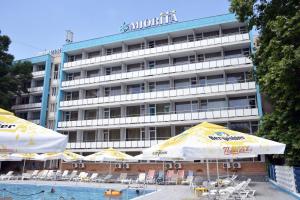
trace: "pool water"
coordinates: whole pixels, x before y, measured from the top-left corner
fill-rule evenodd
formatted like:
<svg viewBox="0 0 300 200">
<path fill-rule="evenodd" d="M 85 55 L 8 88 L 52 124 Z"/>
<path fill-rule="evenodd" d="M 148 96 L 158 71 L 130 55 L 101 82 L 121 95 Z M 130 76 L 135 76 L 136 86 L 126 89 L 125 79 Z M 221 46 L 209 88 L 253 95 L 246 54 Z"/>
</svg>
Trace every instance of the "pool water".
<svg viewBox="0 0 300 200">
<path fill-rule="evenodd" d="M 102 188 L 76 187 L 72 186 L 59 186 L 39 185 L 17 184 L 0 184 L 0 197 L 11 197 L 15 200 L 110 200 L 108 199 L 115 200 L 129 200 L 139 196 L 153 192 L 154 191 L 148 190 L 140 190 L 139 195 L 136 190 L 130 189 L 126 189 L 122 191 L 122 195 L 118 197 L 108 197 L 104 196 L 104 192 L 108 189 Z M 51 193 L 51 188 L 54 188 L 55 192 Z"/>
</svg>

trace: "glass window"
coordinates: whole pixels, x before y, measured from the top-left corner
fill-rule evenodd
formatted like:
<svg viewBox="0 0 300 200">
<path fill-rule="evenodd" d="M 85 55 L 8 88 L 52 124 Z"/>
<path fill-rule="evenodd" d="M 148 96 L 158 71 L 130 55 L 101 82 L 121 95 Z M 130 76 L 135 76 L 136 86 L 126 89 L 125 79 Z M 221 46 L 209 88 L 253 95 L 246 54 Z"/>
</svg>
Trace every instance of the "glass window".
<svg viewBox="0 0 300 200">
<path fill-rule="evenodd" d="M 29 104 L 29 97 L 21 97 L 21 104 Z"/>
<path fill-rule="evenodd" d="M 164 114 L 169 113 L 170 109 L 170 104 L 168 103 L 164 103 L 166 104 L 156 104 L 156 112 L 159 116 L 159 114 Z"/>
<path fill-rule="evenodd" d="M 111 74 L 117 74 L 122 72 L 122 70 L 121 66 L 114 66 L 116 67 L 111 67 Z"/>
<path fill-rule="evenodd" d="M 175 89 L 185 88 L 190 87 L 190 79 L 180 79 L 178 80 L 174 80 L 174 83 Z"/>
<path fill-rule="evenodd" d="M 44 80 L 36 80 L 35 83 L 35 87 L 42 87 L 44 82 Z"/>
<path fill-rule="evenodd" d="M 73 100 L 78 100 L 79 98 L 79 91 L 74 91 L 72 92 L 66 92 L 65 95 L 65 99 L 66 101 Z"/>
<path fill-rule="evenodd" d="M 133 116 L 140 116 L 140 106 L 128 106 L 126 109 L 126 114 L 128 117 Z"/>
<path fill-rule="evenodd" d="M 137 64 L 133 64 L 127 65 L 127 72 L 130 72 L 142 70 L 144 69 L 144 63 L 135 63 Z"/>
<path fill-rule="evenodd" d="M 37 65 L 36 67 L 36 71 L 44 71 L 45 69 L 45 65 Z"/>
<path fill-rule="evenodd" d="M 184 36 L 176 37 L 172 38 L 172 40 L 173 44 L 185 42 L 187 42 L 187 36 L 186 35 Z"/>
<path fill-rule="evenodd" d="M 167 139 L 171 137 L 171 127 L 157 127 L 156 130 L 156 136 L 157 140 L 163 140 Z"/>
<path fill-rule="evenodd" d="M 186 125 L 188 126 L 175 126 L 175 135 L 177 135 L 182 133 L 186 130 L 187 130 L 192 126 Z"/>
<path fill-rule="evenodd" d="M 92 130 L 90 131 L 84 131 L 83 134 L 83 142 L 95 142 L 96 138 L 96 131 Z"/>
<path fill-rule="evenodd" d="M 227 107 L 225 99 L 210 99 L 208 100 L 201 100 L 200 106 L 201 108 L 201 110 L 208 110 L 219 109 Z"/>
<path fill-rule="evenodd" d="M 254 134 L 258 131 L 258 122 L 256 121 L 252 121 L 251 124 L 251 133 Z"/>
<path fill-rule="evenodd" d="M 244 82 L 245 78 L 245 76 L 244 72 L 240 72 L 242 73 L 236 73 L 226 74 L 226 82 L 229 83 L 237 83 Z"/>
<path fill-rule="evenodd" d="M 119 107 L 115 108 L 110 108 L 110 118 L 117 118 L 121 117 L 121 108 Z"/>
<path fill-rule="evenodd" d="M 36 112 L 32 112 L 31 119 L 32 120 L 39 120 L 40 118 L 40 112 L 38 111 Z"/>
<path fill-rule="evenodd" d="M 77 135 L 76 131 L 71 131 L 67 132 L 69 140 L 69 142 L 76 142 L 77 140 Z"/>
<path fill-rule="evenodd" d="M 109 141 L 120 141 L 120 129 L 110 129 L 109 132 Z"/>
<path fill-rule="evenodd" d="M 150 136 L 150 140 L 156 140 L 156 127 L 151 127 L 149 128 Z"/>
<path fill-rule="evenodd" d="M 144 47 L 144 43 L 139 43 L 137 44 L 129 45 L 127 46 L 128 52 L 142 49 Z"/>
<path fill-rule="evenodd" d="M 159 81 L 161 82 L 156 82 L 156 91 L 158 91 L 169 90 L 170 88 L 170 81 Z"/>
<path fill-rule="evenodd" d="M 84 115 L 84 120 L 88 120 L 97 119 L 97 110 L 85 110 Z"/>
<path fill-rule="evenodd" d="M 209 53 L 205 54 L 205 60 L 207 61 L 211 60 L 215 60 L 221 58 L 221 52 L 215 52 L 213 53 Z"/>
<path fill-rule="evenodd" d="M 231 122 L 229 125 L 229 127 L 230 129 L 244 133 L 250 133 L 250 126 L 249 122 Z"/>
<path fill-rule="evenodd" d="M 248 97 L 232 97 L 230 98 L 229 99 L 229 107 L 232 108 L 248 108 L 250 106 L 249 101 L 247 98 Z"/>
<path fill-rule="evenodd" d="M 167 66 L 169 65 L 169 59 L 165 59 L 161 60 L 157 60 L 156 59 L 155 64 L 157 68 Z"/>
<path fill-rule="evenodd" d="M 176 113 L 189 112 L 191 112 L 191 102 L 176 102 L 175 105 L 175 109 Z"/>
<path fill-rule="evenodd" d="M 205 81 L 207 81 L 207 85 L 214 85 L 222 83 L 224 83 L 224 80 L 223 75 L 214 75 L 212 76 L 207 76 L 207 80 Z"/>
<path fill-rule="evenodd" d="M 127 85 L 127 94 L 135 94 L 143 92 L 143 90 L 141 84 L 135 84 L 133 85 Z"/>
<path fill-rule="evenodd" d="M 40 95 L 38 96 L 34 96 L 33 99 L 33 103 L 41 103 L 42 101 L 42 96 Z"/>
<path fill-rule="evenodd" d="M 240 55 L 241 55 L 241 49 L 238 49 L 234 50 L 230 50 L 224 51 L 224 57 L 226 58 L 230 57 L 228 58 L 232 57 L 236 57 Z"/>
<path fill-rule="evenodd" d="M 121 95 L 121 86 L 117 86 L 115 87 L 105 88 L 105 96 L 112 96 Z"/>
<path fill-rule="evenodd" d="M 160 40 L 156 40 L 155 42 L 155 46 L 159 46 L 168 45 L 168 39 L 162 39 Z"/>
<path fill-rule="evenodd" d="M 126 140 L 129 141 L 136 140 L 140 140 L 140 129 L 138 128 L 129 128 L 131 129 L 126 129 Z"/>
<path fill-rule="evenodd" d="M 176 65 L 185 64 L 189 63 L 189 61 L 188 56 L 183 57 L 173 58 L 173 64 Z"/>
<path fill-rule="evenodd" d="M 225 35 L 238 34 L 239 32 L 239 27 L 235 27 L 237 28 L 222 29 L 222 34 Z"/>
<path fill-rule="evenodd" d="M 85 98 L 96 98 L 99 96 L 97 94 L 98 90 L 97 89 L 93 89 L 91 90 L 86 90 L 86 93 Z"/>
<path fill-rule="evenodd" d="M 204 32 L 203 35 L 204 38 L 210 38 L 215 37 L 219 37 L 219 30 L 216 31 Z"/>
<path fill-rule="evenodd" d="M 86 71 L 86 77 L 88 78 L 92 77 L 96 77 L 99 76 L 99 70 L 98 69 L 96 70 L 92 70 Z"/>
<path fill-rule="evenodd" d="M 100 55 L 100 51 L 95 51 L 93 52 L 89 52 L 88 54 L 88 58 L 90 58 L 99 57 Z"/>
</svg>

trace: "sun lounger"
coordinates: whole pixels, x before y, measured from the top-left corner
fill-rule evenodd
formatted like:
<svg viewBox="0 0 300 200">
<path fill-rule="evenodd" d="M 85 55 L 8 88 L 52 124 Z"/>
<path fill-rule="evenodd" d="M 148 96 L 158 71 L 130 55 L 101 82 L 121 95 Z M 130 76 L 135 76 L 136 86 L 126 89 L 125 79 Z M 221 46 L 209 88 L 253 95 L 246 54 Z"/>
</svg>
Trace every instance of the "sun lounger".
<svg viewBox="0 0 300 200">
<path fill-rule="evenodd" d="M 98 173 L 92 173 L 92 174 L 88 179 L 88 181 L 92 182 L 96 182 L 96 181 L 98 177 Z"/>
<path fill-rule="evenodd" d="M 69 171 L 68 170 L 64 170 L 63 174 L 62 175 L 59 180 L 69 180 L 66 178 L 69 178 L 68 173 L 69 175 Z"/>
<path fill-rule="evenodd" d="M 29 179 L 33 179 L 36 178 L 39 173 L 39 170 L 34 170 L 31 175 Z"/>
<path fill-rule="evenodd" d="M 13 175 L 14 171 L 9 171 L 7 174 L 3 175 L 0 176 L 0 180 L 9 180 L 13 178 Z"/>
<path fill-rule="evenodd" d="M 118 177 L 116 181 L 117 183 L 121 183 L 125 180 L 127 179 L 127 173 L 120 173 L 120 176 Z"/>
<path fill-rule="evenodd" d="M 78 176 L 73 178 L 72 180 L 75 181 L 83 181 L 87 180 L 88 173 L 84 172 L 80 172 Z"/>
<path fill-rule="evenodd" d="M 146 183 L 151 184 L 155 183 L 155 170 L 149 170 L 146 178 Z"/>
<path fill-rule="evenodd" d="M 165 180 L 168 184 L 169 181 L 171 181 L 171 179 L 174 175 L 174 170 L 168 170 L 166 176 Z"/>
<path fill-rule="evenodd" d="M 49 170 L 42 170 L 44 171 L 40 171 L 42 172 L 38 174 L 37 179 L 42 180 L 46 178 Z"/>
<path fill-rule="evenodd" d="M 146 173 L 139 173 L 139 175 L 137 179 L 136 178 L 136 183 L 139 183 L 144 184 L 146 180 Z"/>
<path fill-rule="evenodd" d="M 171 174 L 173 175 L 170 174 L 166 181 L 166 184 L 176 184 L 178 179 L 178 174 Z"/>
<path fill-rule="evenodd" d="M 108 182 L 113 178 L 112 174 L 109 174 L 105 176 L 105 177 L 97 179 L 96 183 L 97 182 Z"/>
<path fill-rule="evenodd" d="M 60 179 L 62 175 L 62 174 L 61 170 L 57 170 L 55 174 L 54 172 L 54 175 L 52 179 L 53 180 L 60 180 Z"/>
<path fill-rule="evenodd" d="M 54 179 L 55 174 L 54 171 L 55 170 L 49 170 L 45 178 L 43 179 L 46 180 L 50 180 Z"/>
<path fill-rule="evenodd" d="M 187 176 L 187 178 L 180 183 L 184 185 L 189 185 L 193 182 L 194 176 Z"/>
<path fill-rule="evenodd" d="M 156 179 L 156 183 L 158 184 L 162 184 L 164 181 L 164 172 L 163 171 L 159 171 L 158 176 Z"/>
<path fill-rule="evenodd" d="M 71 174 L 69 176 L 67 180 L 71 181 L 72 180 L 75 178 L 76 178 L 79 176 L 77 175 L 78 171 L 77 170 L 73 170 Z"/>
</svg>

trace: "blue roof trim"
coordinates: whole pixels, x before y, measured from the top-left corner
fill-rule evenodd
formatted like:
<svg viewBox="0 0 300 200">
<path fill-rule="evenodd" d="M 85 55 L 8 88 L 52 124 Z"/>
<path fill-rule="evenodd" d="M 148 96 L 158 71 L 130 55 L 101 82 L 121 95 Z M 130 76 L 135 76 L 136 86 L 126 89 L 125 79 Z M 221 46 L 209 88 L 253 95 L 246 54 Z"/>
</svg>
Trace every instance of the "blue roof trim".
<svg viewBox="0 0 300 200">
<path fill-rule="evenodd" d="M 14 61 L 17 62 L 18 62 L 21 61 L 19 62 L 30 61 L 31 63 L 35 63 L 46 62 L 49 58 L 50 56 L 51 58 L 50 54 L 45 54 L 47 55 L 43 55 L 29 58 L 18 60 Z"/>
<path fill-rule="evenodd" d="M 128 32 L 98 38 L 67 44 L 65 44 L 62 49 L 63 52 L 73 51 L 79 49 L 108 44 L 116 42 L 119 42 L 127 40 L 135 39 L 161 34 L 178 31 L 196 28 L 219 24 L 224 23 L 235 22 L 237 20 L 234 14 L 225 14 L 221 15 L 203 18 L 187 21 L 181 22 L 160 26 Z"/>
</svg>

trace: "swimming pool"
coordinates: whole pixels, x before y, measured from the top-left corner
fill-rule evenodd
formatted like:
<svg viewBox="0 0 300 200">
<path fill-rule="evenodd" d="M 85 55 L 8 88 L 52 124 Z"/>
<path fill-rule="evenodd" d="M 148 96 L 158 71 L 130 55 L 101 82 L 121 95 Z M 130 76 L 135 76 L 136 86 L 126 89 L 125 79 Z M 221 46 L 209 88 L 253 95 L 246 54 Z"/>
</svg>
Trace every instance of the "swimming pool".
<svg viewBox="0 0 300 200">
<path fill-rule="evenodd" d="M 94 187 L 92 188 L 86 187 L 64 186 L 37 185 L 21 184 L 0 184 L 0 197 L 11 197 L 15 200 L 109 200 L 110 198 L 104 196 L 104 192 L 108 189 L 104 188 L 98 188 Z M 130 189 L 126 189 L 122 191 L 122 195 L 118 197 L 111 197 L 111 200 L 129 200 L 139 196 L 153 192 L 153 190 L 140 190 L 139 195 L 136 190 Z M 55 188 L 55 192 L 51 193 L 51 188 Z"/>
</svg>

